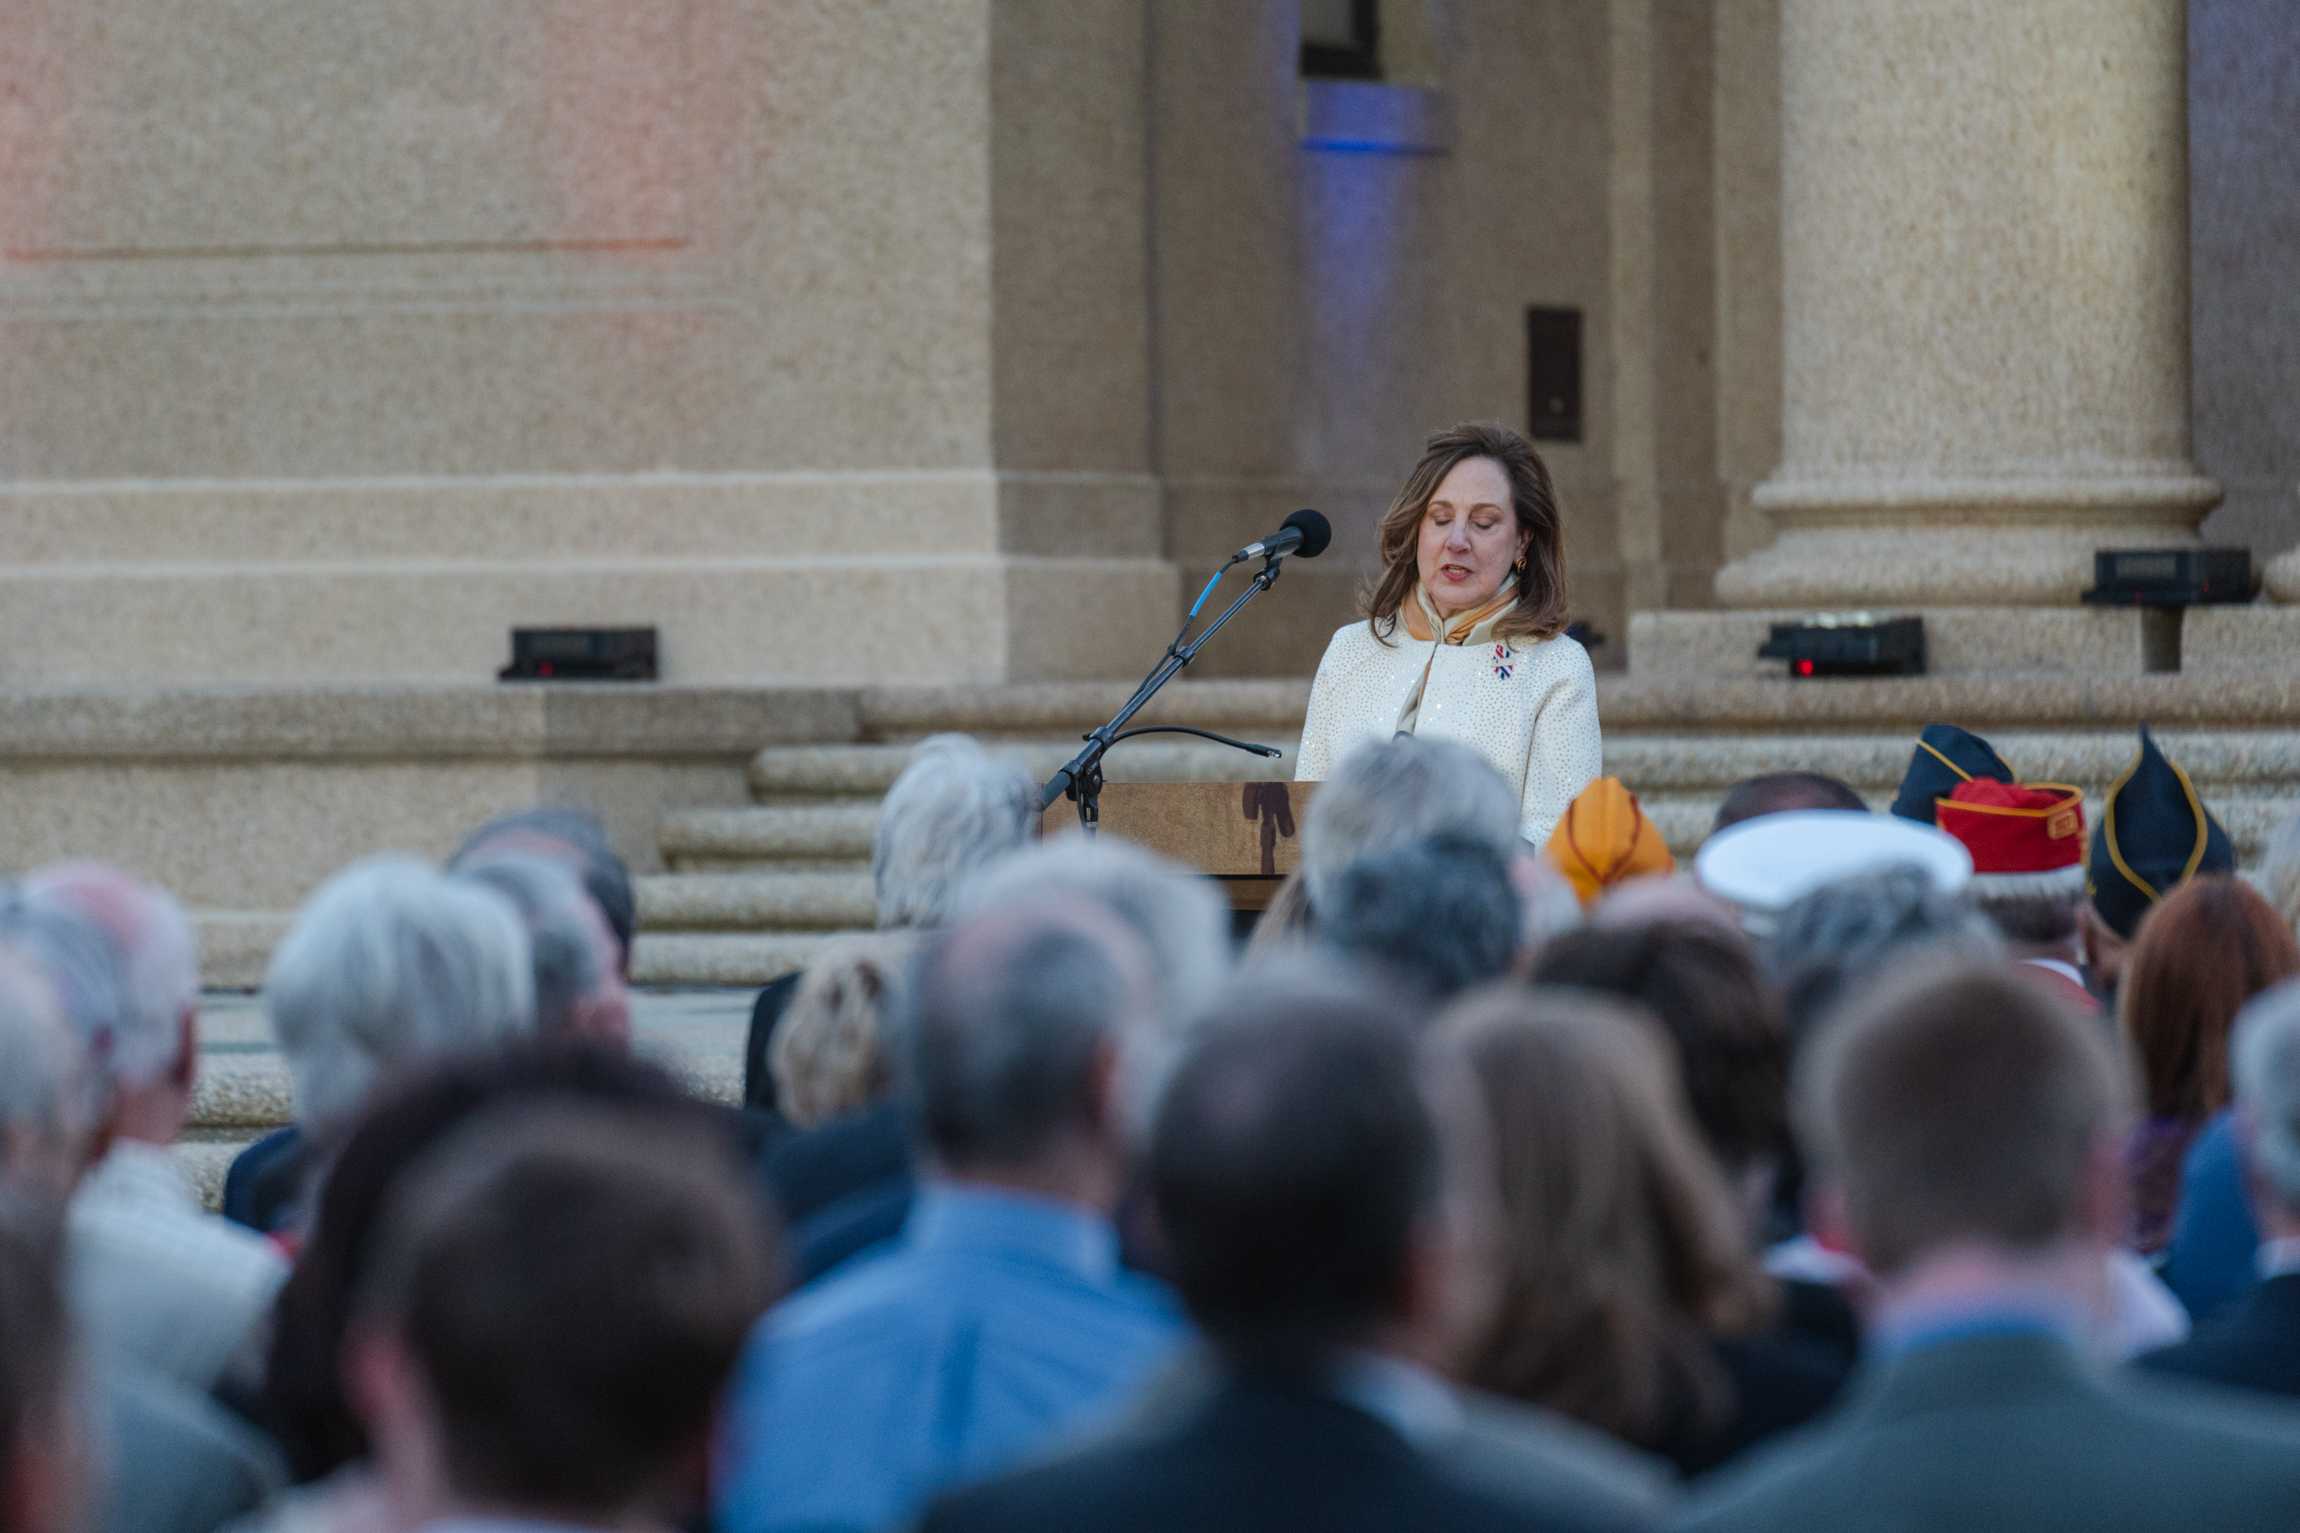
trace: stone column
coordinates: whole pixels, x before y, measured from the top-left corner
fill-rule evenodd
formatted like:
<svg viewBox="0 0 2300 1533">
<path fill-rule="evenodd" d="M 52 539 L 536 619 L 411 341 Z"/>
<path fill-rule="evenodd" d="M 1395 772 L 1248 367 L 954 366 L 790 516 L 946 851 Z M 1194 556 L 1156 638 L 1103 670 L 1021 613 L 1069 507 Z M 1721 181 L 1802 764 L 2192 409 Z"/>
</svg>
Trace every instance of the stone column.
<svg viewBox="0 0 2300 1533">
<path fill-rule="evenodd" d="M 2088 585 L 2096 547 L 2186 541 L 2220 492 L 2193 464 L 2190 445 L 2185 3 L 2176 0 L 1785 0 L 1783 11 L 1784 460 L 1754 496 L 1780 530 L 1774 544 L 1719 571 L 1718 599 L 1731 606 L 2063 604 Z"/>
</svg>

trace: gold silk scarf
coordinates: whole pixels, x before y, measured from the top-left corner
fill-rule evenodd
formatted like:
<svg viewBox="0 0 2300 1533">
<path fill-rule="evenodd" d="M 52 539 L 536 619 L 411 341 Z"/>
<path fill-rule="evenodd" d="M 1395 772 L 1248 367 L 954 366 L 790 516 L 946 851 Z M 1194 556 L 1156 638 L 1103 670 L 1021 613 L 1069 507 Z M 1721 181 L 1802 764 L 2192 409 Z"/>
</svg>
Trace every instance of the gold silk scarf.
<svg viewBox="0 0 2300 1533">
<path fill-rule="evenodd" d="M 1416 582 L 1413 602 L 1404 605 L 1403 614 L 1408 634 L 1417 641 L 1432 642 L 1442 631 L 1444 644 L 1455 646 L 1479 643 L 1490 637 L 1497 622 L 1518 600 L 1515 571 L 1507 574 L 1492 600 L 1475 610 L 1456 614 L 1450 619 L 1441 617 L 1422 583 Z"/>
</svg>

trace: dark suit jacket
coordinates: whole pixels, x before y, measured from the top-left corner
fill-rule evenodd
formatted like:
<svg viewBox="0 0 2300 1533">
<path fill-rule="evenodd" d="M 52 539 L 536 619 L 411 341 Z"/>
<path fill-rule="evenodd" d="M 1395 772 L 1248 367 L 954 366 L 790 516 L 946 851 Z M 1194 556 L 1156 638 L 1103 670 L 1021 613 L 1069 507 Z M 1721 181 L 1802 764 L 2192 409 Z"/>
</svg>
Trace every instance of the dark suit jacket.
<svg viewBox="0 0 2300 1533">
<path fill-rule="evenodd" d="M 101 1533 L 206 1533 L 252 1513 L 286 1482 L 285 1468 L 274 1447 L 221 1408 L 165 1379 L 113 1369 L 99 1377 L 97 1391 L 102 1470 L 98 1501 Z"/>
<path fill-rule="evenodd" d="M 291 1123 L 253 1142 L 232 1160 L 227 1172 L 221 1207 L 223 1217 L 264 1234 L 276 1233 L 294 1209 L 301 1195 L 310 1152 L 300 1127 Z"/>
<path fill-rule="evenodd" d="M 2144 1357 L 2139 1365 L 2147 1371 L 2279 1396 L 2300 1397 L 2300 1273 L 2290 1273 L 2262 1282 L 2232 1309 L 2179 1343 Z"/>
<path fill-rule="evenodd" d="M 2061 1341 L 2036 1333 L 1995 1333 L 1938 1342 L 1871 1369 L 1841 1410 L 1706 1483 L 1675 1527 L 1682 1533 L 2013 1533 L 2244 1530 L 2290 1527 L 2300 1515 L 2300 1414 L 2240 1404 L 2221 1394 L 2099 1372 Z"/>
<path fill-rule="evenodd" d="M 1378 1418 L 1305 1385 L 1231 1379 L 1170 1419 L 1030 1470 L 942 1498 L 928 1511 L 923 1533 L 1204 1533 L 1385 1533 L 1423 1529 L 1464 1533 L 1583 1533 L 1650 1526 L 1640 1517 L 1597 1511 L 1579 1514 L 1559 1495 L 1542 1502 L 1510 1487 L 1506 1475 L 1461 1471 L 1416 1448 Z"/>
<path fill-rule="evenodd" d="M 915 1191 L 914 1153 L 907 1106 L 890 1100 L 770 1142 L 758 1164 L 786 1225 L 796 1284 L 808 1283 L 852 1256 L 900 1233 Z"/>
</svg>

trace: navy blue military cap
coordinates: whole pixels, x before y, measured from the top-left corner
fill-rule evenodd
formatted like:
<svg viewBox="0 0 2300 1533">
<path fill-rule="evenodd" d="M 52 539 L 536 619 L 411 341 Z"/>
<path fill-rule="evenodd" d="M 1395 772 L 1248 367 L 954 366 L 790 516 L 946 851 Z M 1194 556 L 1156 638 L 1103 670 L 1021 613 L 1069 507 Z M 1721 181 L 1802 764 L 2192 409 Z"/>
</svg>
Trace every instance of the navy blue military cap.
<svg viewBox="0 0 2300 1533">
<path fill-rule="evenodd" d="M 2231 839 L 2202 803 L 2188 775 L 2160 751 L 2146 726 L 2141 726 L 2139 753 L 2109 790 L 2091 844 L 2087 865 L 2088 895 L 2095 913 L 2118 935 L 2130 940 L 2150 908 L 2173 889 L 2195 875 L 2234 872 L 2235 860 Z"/>
<path fill-rule="evenodd" d="M 1983 739 L 1958 726 L 1935 722 L 1923 727 L 1890 813 L 1927 824 L 1936 824 L 1936 800 L 1950 794 L 1960 783 L 1983 777 L 2009 783 L 2016 781 L 2014 773 Z"/>
</svg>

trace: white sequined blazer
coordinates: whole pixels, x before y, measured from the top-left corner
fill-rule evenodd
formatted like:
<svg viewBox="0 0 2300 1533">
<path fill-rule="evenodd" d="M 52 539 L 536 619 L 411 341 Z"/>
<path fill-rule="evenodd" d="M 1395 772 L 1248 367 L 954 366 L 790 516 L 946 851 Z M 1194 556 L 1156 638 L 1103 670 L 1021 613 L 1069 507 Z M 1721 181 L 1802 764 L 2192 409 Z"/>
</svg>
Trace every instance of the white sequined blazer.
<svg viewBox="0 0 2300 1533">
<path fill-rule="evenodd" d="M 1564 635 L 1529 644 L 1489 642 L 1455 646 L 1413 639 L 1401 625 L 1388 644 L 1377 638 L 1361 618 L 1334 633 L 1313 684 L 1295 772 L 1299 780 L 1323 780 L 1347 752 L 1360 744 L 1392 738 L 1403 725 L 1417 735 L 1458 740 L 1492 763 L 1520 796 L 1522 836 L 1536 845 L 1545 844 L 1570 802 L 1603 770 L 1593 668 L 1582 645 Z"/>
</svg>

